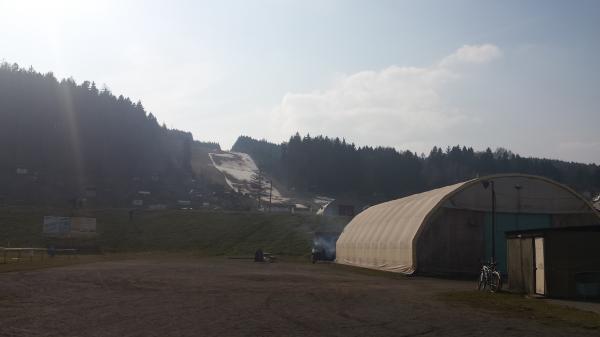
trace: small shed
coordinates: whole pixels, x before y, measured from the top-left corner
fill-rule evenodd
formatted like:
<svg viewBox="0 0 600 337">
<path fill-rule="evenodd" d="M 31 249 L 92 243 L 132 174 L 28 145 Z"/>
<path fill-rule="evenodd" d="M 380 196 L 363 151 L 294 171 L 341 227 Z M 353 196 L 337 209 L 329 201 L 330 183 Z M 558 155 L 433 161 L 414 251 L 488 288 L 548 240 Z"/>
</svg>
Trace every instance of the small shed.
<svg viewBox="0 0 600 337">
<path fill-rule="evenodd" d="M 600 248 L 600 226 L 587 226 L 583 227 L 550 228 L 522 231 L 506 232 L 507 247 L 508 286 L 510 291 L 560 298 L 585 299 L 600 299 Z"/>
</svg>

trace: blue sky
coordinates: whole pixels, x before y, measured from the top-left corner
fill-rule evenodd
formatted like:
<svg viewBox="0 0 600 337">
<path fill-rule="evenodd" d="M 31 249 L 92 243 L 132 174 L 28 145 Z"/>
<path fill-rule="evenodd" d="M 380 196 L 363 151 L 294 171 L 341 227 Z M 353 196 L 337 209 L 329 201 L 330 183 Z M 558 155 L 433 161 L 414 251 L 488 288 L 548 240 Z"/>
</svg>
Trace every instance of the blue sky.
<svg viewBox="0 0 600 337">
<path fill-rule="evenodd" d="M 428 153 L 432 146 L 465 145 L 478 149 L 504 147 L 524 155 L 600 163 L 599 109 L 600 85 L 600 2 L 596 1 L 182 1 L 0 1 L 0 59 L 82 81 L 89 79 L 108 86 L 114 93 L 142 100 L 146 108 L 169 126 L 191 131 L 196 139 L 218 141 L 227 149 L 240 134 L 281 142 L 295 132 L 339 136 L 360 145 L 382 145 Z"/>
</svg>

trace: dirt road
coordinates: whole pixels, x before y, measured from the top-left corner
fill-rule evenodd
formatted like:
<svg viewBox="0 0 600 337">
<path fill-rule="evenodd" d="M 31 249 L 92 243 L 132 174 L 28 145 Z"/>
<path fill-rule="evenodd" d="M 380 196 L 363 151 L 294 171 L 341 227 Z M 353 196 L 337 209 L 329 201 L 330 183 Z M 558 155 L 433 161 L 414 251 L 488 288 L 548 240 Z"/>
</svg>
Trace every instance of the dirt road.
<svg viewBox="0 0 600 337">
<path fill-rule="evenodd" d="M 226 336 L 366 336 L 588 336 L 597 335 L 599 331 L 571 328 L 553 328 L 525 319 L 509 318 L 438 300 L 436 294 L 451 289 L 471 289 L 472 283 L 416 277 L 398 279 L 364 274 L 329 264 L 287 263 L 257 264 L 247 260 L 207 259 L 183 259 L 141 259 L 97 263 L 31 271 L 0 274 L 0 336 Z"/>
</svg>

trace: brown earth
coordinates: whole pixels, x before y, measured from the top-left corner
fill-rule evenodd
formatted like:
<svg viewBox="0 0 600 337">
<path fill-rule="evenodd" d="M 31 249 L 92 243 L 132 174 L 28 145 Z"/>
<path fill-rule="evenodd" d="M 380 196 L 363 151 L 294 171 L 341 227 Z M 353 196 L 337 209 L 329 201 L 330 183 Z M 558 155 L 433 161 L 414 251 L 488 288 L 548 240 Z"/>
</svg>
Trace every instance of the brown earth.
<svg viewBox="0 0 600 337">
<path fill-rule="evenodd" d="M 573 327 L 556 327 L 530 320 L 445 302 L 437 295 L 442 292 L 473 289 L 474 283 L 417 277 L 389 277 L 334 265 L 282 262 L 267 264 L 254 263 L 249 260 L 230 260 L 223 258 L 140 258 L 122 261 L 111 261 L 31 271 L 0 273 L 0 336 L 226 336 L 363 336 L 367 337 L 388 336 L 598 336 L 599 331 Z"/>
</svg>

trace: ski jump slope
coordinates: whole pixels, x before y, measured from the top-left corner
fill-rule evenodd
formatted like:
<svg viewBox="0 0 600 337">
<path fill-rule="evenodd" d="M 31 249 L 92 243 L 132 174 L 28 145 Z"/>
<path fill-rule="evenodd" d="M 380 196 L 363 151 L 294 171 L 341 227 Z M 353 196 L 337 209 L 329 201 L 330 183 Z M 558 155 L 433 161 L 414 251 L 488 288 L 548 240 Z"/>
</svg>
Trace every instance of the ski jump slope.
<svg viewBox="0 0 600 337">
<path fill-rule="evenodd" d="M 250 184 L 253 175 L 258 173 L 258 167 L 252 158 L 247 153 L 233 152 L 221 152 L 219 153 L 209 153 L 209 156 L 213 165 L 223 174 L 227 183 L 230 187 L 233 190 L 240 193 L 251 193 Z M 277 188 L 273 185 L 272 194 L 272 199 L 273 203 L 285 203 L 289 202 L 289 198 L 283 197 Z M 266 186 L 268 186 L 268 181 L 271 178 L 264 176 Z M 269 196 L 267 196 L 262 199 L 268 202 Z"/>
</svg>

